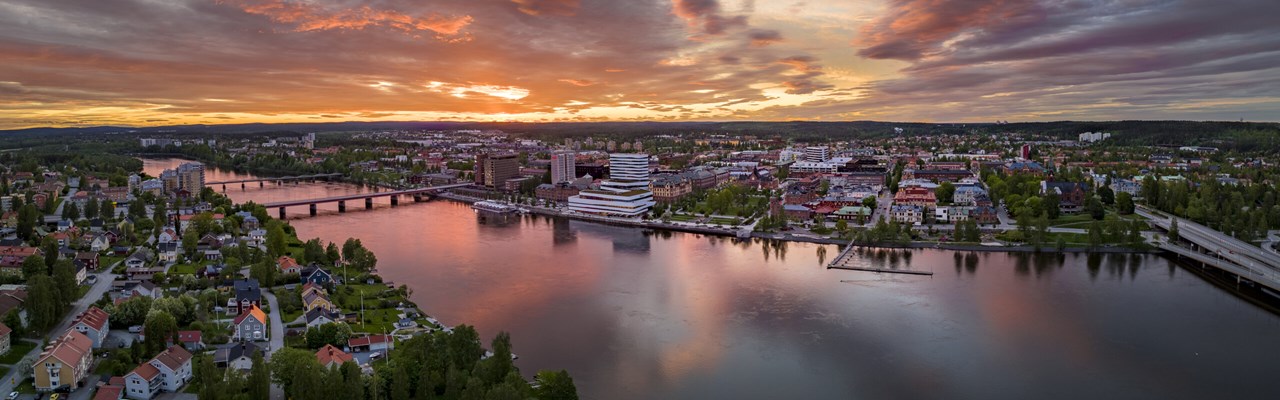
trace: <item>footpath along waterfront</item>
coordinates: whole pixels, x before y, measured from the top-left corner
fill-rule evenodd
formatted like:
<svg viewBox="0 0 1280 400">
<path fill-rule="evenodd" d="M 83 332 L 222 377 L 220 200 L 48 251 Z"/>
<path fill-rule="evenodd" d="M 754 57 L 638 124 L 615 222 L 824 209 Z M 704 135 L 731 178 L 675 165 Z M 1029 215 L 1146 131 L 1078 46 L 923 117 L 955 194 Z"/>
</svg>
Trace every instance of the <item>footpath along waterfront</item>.
<svg viewBox="0 0 1280 400">
<path fill-rule="evenodd" d="M 910 276 L 824 269 L 839 252 L 837 245 L 751 240 L 639 229 L 545 216 L 485 216 L 460 203 L 434 201 L 339 214 L 333 206 L 314 218 L 298 211 L 290 222 L 303 238 L 318 237 L 329 242 L 355 236 L 378 255 L 380 276 L 413 289 L 412 300 L 444 322 L 475 324 L 484 338 L 503 330 L 511 332 L 520 355 L 517 365 L 527 374 L 541 368 L 567 368 L 586 399 L 699 398 L 1280 398 L 1269 372 L 1279 352 L 1280 318 L 1208 283 L 1168 258 L 1137 254 L 1045 254 L 903 249 L 854 254 L 852 266 L 907 268 L 934 272 L 933 276 Z M 321 197 L 367 190 L 346 184 L 321 183 L 227 191 L 235 201 L 265 201 Z"/>
</svg>

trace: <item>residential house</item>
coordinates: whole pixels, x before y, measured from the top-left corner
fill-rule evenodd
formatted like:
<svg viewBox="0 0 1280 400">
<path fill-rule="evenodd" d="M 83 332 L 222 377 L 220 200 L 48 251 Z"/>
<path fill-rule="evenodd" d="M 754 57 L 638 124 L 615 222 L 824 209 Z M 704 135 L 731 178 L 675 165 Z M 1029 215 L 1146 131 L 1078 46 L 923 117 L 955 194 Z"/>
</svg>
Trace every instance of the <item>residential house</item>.
<svg viewBox="0 0 1280 400">
<path fill-rule="evenodd" d="M 315 264 L 313 264 L 302 269 L 300 274 L 301 278 L 304 283 L 313 283 L 322 286 L 329 286 L 333 281 L 332 275 L 328 271 Z"/>
<path fill-rule="evenodd" d="M 233 287 L 234 297 L 228 299 L 228 303 L 227 307 L 229 313 L 241 313 L 252 306 L 256 308 L 261 306 L 261 292 L 259 282 L 255 279 L 242 279 L 234 282 Z"/>
<path fill-rule="evenodd" d="M 46 392 L 65 386 L 75 389 L 81 387 L 81 382 L 89 372 L 94 360 L 92 349 L 92 340 L 83 334 L 74 330 L 69 330 L 44 349 L 33 366 L 34 386 L 37 391 Z"/>
<path fill-rule="evenodd" d="M 91 306 L 86 311 L 77 316 L 72 325 L 71 328 L 91 339 L 92 343 L 92 348 L 101 348 L 108 335 L 109 327 L 109 315 L 104 311 L 96 306 Z"/>
<path fill-rule="evenodd" d="M 335 312 L 322 308 L 315 308 L 309 310 L 304 314 L 307 328 L 310 328 L 334 322 L 342 321 L 342 318 Z"/>
<path fill-rule="evenodd" d="M 93 400 L 120 400 L 124 399 L 125 383 L 123 377 L 111 377 L 108 384 L 100 384 L 94 394 Z"/>
<path fill-rule="evenodd" d="M 348 350 L 354 352 L 386 351 L 394 348 L 393 337 L 386 334 L 373 334 L 349 339 L 348 344 Z"/>
<path fill-rule="evenodd" d="M 11 337 L 12 329 L 0 322 L 0 355 L 7 354 L 11 347 Z"/>
<path fill-rule="evenodd" d="M 80 252 L 76 253 L 75 257 L 75 261 L 82 262 L 87 269 L 96 271 L 99 266 L 99 254 L 96 252 L 90 251 L 92 252 Z"/>
<path fill-rule="evenodd" d="M 180 251 L 180 243 L 176 242 L 157 243 L 157 248 L 159 261 L 169 263 L 177 262 Z"/>
<path fill-rule="evenodd" d="M 171 346 L 147 362 L 140 365 L 127 375 L 125 377 L 126 396 L 131 399 L 149 400 L 154 396 L 162 392 L 176 393 L 192 379 L 192 354 L 180 346 Z"/>
<path fill-rule="evenodd" d="M 178 331 L 177 336 L 178 342 L 185 348 L 190 351 L 199 351 L 204 349 L 205 345 L 202 339 L 202 332 L 198 330 L 187 330 L 183 331 Z"/>
<path fill-rule="evenodd" d="M 157 237 L 157 243 L 162 243 L 181 242 L 181 236 L 172 228 L 164 228 L 161 232 Z"/>
<path fill-rule="evenodd" d="M 296 260 L 288 256 L 280 256 L 277 260 L 276 264 L 282 274 L 301 274 L 301 267 Z"/>
<path fill-rule="evenodd" d="M 989 205 L 985 206 L 976 206 L 970 210 L 970 219 L 975 221 L 980 224 L 987 225 L 999 224 L 998 212 L 997 209 Z"/>
<path fill-rule="evenodd" d="M 258 341 L 267 340 L 267 318 L 265 313 L 256 305 L 251 305 L 233 320 L 234 331 L 233 340 L 244 341 Z"/>
<path fill-rule="evenodd" d="M 216 350 L 214 354 L 214 362 L 216 367 L 223 368 L 230 368 L 241 371 L 247 371 L 251 369 L 253 357 L 261 352 L 261 349 L 256 345 L 250 342 L 240 342 L 232 345 L 232 346 Z"/>
<path fill-rule="evenodd" d="M 1138 198 L 1141 193 L 1142 185 L 1140 181 L 1125 179 L 1113 179 L 1112 181 L 1111 188 L 1115 194 L 1123 193 L 1127 193 L 1134 198 Z"/>
<path fill-rule="evenodd" d="M 321 309 L 329 311 L 333 311 L 337 308 L 328 298 L 327 292 L 321 291 L 312 291 L 302 296 L 302 299 L 304 310 L 309 311 L 315 309 Z"/>
<path fill-rule="evenodd" d="M 330 344 L 327 344 L 316 352 L 316 358 L 320 365 L 327 369 L 328 369 L 336 365 L 341 365 L 346 362 L 350 362 L 354 360 L 353 356 L 337 348 Z"/>
</svg>

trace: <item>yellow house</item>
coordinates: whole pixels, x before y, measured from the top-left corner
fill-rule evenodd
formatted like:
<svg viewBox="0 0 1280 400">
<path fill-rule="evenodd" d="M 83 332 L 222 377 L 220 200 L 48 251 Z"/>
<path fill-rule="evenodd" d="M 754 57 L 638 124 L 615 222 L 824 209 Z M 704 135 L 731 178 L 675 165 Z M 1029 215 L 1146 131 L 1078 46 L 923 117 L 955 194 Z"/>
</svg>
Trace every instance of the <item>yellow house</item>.
<svg viewBox="0 0 1280 400">
<path fill-rule="evenodd" d="M 75 330 L 69 330 L 44 350 L 33 367 L 35 385 L 36 391 L 50 391 L 67 384 L 73 389 L 79 388 L 82 381 L 88 372 L 93 362 L 92 341 L 89 337 Z"/>
<path fill-rule="evenodd" d="M 336 308 L 328 298 L 324 292 L 312 291 L 303 296 L 303 304 L 305 311 L 310 311 L 317 308 L 329 311 L 335 310 Z"/>
</svg>

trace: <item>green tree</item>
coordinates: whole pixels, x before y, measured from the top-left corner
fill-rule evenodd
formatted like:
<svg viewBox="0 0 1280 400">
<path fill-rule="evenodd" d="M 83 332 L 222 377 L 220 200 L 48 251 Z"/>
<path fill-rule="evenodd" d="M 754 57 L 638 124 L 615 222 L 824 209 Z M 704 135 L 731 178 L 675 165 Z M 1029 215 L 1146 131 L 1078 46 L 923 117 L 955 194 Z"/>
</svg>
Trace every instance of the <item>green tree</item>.
<svg viewBox="0 0 1280 400">
<path fill-rule="evenodd" d="M 282 386 L 286 392 L 292 392 L 292 387 L 299 370 L 319 366 L 314 353 L 310 351 L 290 347 L 286 347 L 277 350 L 272 356 L 268 367 L 272 377 L 272 381 Z"/>
<path fill-rule="evenodd" d="M 536 397 L 540 400 L 578 400 L 578 395 L 573 380 L 565 370 L 555 371 L 544 370 L 539 372 L 535 378 L 539 385 L 535 391 Z"/>
<path fill-rule="evenodd" d="M 864 206 L 873 210 L 877 208 L 877 196 L 868 196 L 863 199 L 862 203 Z"/>
<path fill-rule="evenodd" d="M 304 249 L 302 262 L 311 263 L 327 264 L 328 262 L 324 247 L 319 238 L 314 238 L 304 243 L 303 249 Z"/>
<path fill-rule="evenodd" d="M 1102 222 L 1095 220 L 1090 223 L 1087 233 L 1088 237 L 1088 243 L 1091 248 L 1095 248 L 1099 246 L 1103 243 L 1103 231 Z"/>
<path fill-rule="evenodd" d="M 1105 209 L 1101 201 L 1100 202 L 1097 198 L 1092 196 L 1087 199 L 1085 206 L 1086 209 L 1094 220 L 1101 220 L 1105 218 Z"/>
<path fill-rule="evenodd" d="M 99 204 L 96 200 L 91 200 L 86 202 L 83 212 L 85 219 L 93 219 L 98 218 L 99 214 Z M 72 205 L 68 203 L 68 207 Z"/>
<path fill-rule="evenodd" d="M 105 219 L 114 219 L 116 210 L 115 209 L 115 203 L 108 199 L 104 199 L 100 208 L 100 216 Z"/>
<path fill-rule="evenodd" d="M 284 230 L 283 223 L 277 220 L 273 220 L 267 224 L 266 246 L 269 254 L 272 258 L 278 257 L 285 254 L 286 248 L 286 234 Z"/>
<path fill-rule="evenodd" d="M 1132 196 L 1126 192 L 1120 192 L 1116 197 L 1116 206 L 1120 214 L 1125 215 L 1133 214 L 1135 210 L 1135 205 Z"/>
<path fill-rule="evenodd" d="M 1055 192 L 1050 192 L 1041 198 L 1041 215 L 1045 215 L 1049 219 L 1053 220 L 1058 218 L 1060 215 L 1061 198 L 1059 194 Z"/>
<path fill-rule="evenodd" d="M 17 235 L 24 240 L 31 241 L 34 237 L 34 229 L 38 222 L 37 222 L 42 213 L 32 204 L 27 204 L 22 206 L 19 210 L 17 225 Z"/>
<path fill-rule="evenodd" d="M 29 313 L 30 327 L 37 332 L 44 332 L 52 328 L 61 318 L 64 305 L 60 302 L 59 291 L 51 277 L 43 274 L 37 274 L 28 281 L 28 296 L 25 303 Z"/>
<path fill-rule="evenodd" d="M 38 254 L 27 257 L 23 262 L 21 268 L 24 280 L 30 281 L 35 275 L 45 275 L 47 271 L 47 267 L 43 256 Z"/>
<path fill-rule="evenodd" d="M 59 300 L 61 304 L 69 304 L 75 301 L 79 296 L 79 286 L 76 277 L 76 268 L 72 261 L 63 259 L 58 261 L 54 264 L 52 278 L 58 290 L 59 296 Z"/>
<path fill-rule="evenodd" d="M 950 204 L 953 202 L 955 190 L 955 186 L 950 182 L 942 182 L 935 190 L 935 197 L 939 204 L 945 205 Z"/>
<path fill-rule="evenodd" d="M 1180 234 L 1178 228 L 1178 220 L 1175 218 L 1172 222 L 1169 229 L 1168 234 L 1168 240 L 1175 243 L 1180 240 Z"/>
<path fill-rule="evenodd" d="M 148 354 L 157 354 L 167 348 L 168 342 L 172 340 L 178 331 L 178 324 L 173 316 L 155 309 L 152 309 L 148 314 L 144 323 L 144 328 L 146 335 L 144 344 Z"/>
<path fill-rule="evenodd" d="M 307 347 L 313 349 L 317 349 L 327 344 L 337 347 L 343 347 L 351 336 L 352 330 L 349 325 L 342 323 L 328 323 L 307 329 L 305 336 Z"/>
<path fill-rule="evenodd" d="M 1104 186 L 1098 189 L 1098 195 L 1102 202 L 1107 205 L 1114 205 L 1116 200 L 1114 191 L 1108 186 Z"/>
<path fill-rule="evenodd" d="M 141 219 L 146 217 L 146 210 L 145 203 L 139 199 L 134 200 L 129 202 L 128 210 L 128 214 L 136 220 Z"/>
<path fill-rule="evenodd" d="M 62 218 L 68 220 L 74 221 L 79 219 L 80 215 L 80 210 L 74 203 L 68 202 L 63 208 Z"/>
<path fill-rule="evenodd" d="M 266 399 L 270 397 L 270 379 L 271 375 L 270 370 L 263 358 L 261 352 L 256 352 L 253 357 L 252 364 L 247 382 L 248 395 L 250 399 Z"/>
<path fill-rule="evenodd" d="M 335 263 L 341 259 L 341 254 L 339 249 L 336 243 L 329 242 L 325 249 L 325 259 L 330 263 Z"/>
</svg>

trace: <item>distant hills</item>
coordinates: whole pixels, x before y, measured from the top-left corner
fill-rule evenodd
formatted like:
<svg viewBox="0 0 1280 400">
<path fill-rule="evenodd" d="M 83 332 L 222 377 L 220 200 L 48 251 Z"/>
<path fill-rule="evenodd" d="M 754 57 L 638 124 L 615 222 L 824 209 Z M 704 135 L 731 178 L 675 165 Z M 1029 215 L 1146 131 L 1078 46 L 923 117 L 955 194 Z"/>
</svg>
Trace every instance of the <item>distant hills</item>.
<svg viewBox="0 0 1280 400">
<path fill-rule="evenodd" d="M 442 122 L 394 122 L 359 122 L 199 125 L 185 125 L 150 127 L 129 127 L 107 126 L 75 128 L 40 128 L 0 131 L 0 139 L 49 135 L 151 135 L 218 134 L 223 135 L 256 134 L 267 135 L 382 130 L 416 130 L 499 129 L 510 133 L 546 139 L 554 139 L 592 134 L 612 136 L 625 139 L 664 134 L 698 133 L 755 135 L 762 137 L 782 136 L 800 141 L 820 141 L 903 135 L 966 134 L 994 134 L 1004 132 L 1039 133 L 1062 139 L 1074 139 L 1080 132 L 1111 132 L 1117 144 L 1154 145 L 1200 145 L 1237 147 L 1241 150 L 1280 148 L 1280 123 L 1208 121 L 1074 121 L 1007 123 L 929 123 L 862 121 L 828 122 L 795 121 L 785 122 L 588 122 L 560 123 Z"/>
</svg>

